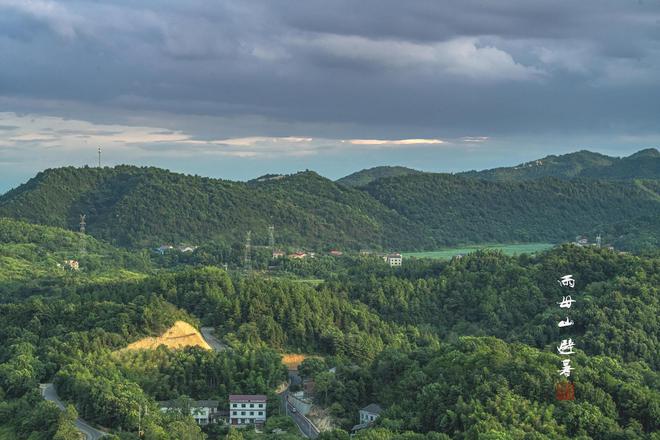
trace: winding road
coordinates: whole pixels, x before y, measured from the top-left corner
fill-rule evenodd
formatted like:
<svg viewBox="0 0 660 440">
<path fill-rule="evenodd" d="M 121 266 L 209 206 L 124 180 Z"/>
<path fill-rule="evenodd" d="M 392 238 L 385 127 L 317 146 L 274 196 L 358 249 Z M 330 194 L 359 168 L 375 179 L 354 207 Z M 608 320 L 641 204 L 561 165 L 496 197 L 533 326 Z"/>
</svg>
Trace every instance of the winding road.
<svg viewBox="0 0 660 440">
<path fill-rule="evenodd" d="M 311 439 L 315 439 L 319 436 L 319 431 L 311 421 L 306 417 L 295 409 L 293 405 L 289 402 L 288 393 L 288 389 L 283 392 L 281 396 L 285 403 L 286 414 L 292 417 L 294 421 L 299 428 L 302 433 L 307 437 Z"/>
<path fill-rule="evenodd" d="M 75 422 L 76 428 L 82 433 L 86 440 L 97 440 L 107 435 L 106 433 L 94 428 L 82 419 L 78 418 Z M 60 399 L 53 383 L 49 383 L 39 385 L 44 399 L 55 403 L 61 410 L 65 410 L 65 404 Z"/>
</svg>

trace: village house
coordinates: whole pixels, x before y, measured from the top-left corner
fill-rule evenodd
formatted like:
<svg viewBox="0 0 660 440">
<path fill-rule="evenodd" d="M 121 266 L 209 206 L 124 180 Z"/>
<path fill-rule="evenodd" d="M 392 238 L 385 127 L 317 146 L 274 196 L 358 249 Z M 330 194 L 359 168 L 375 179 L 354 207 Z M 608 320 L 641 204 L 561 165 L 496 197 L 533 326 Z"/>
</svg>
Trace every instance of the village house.
<svg viewBox="0 0 660 440">
<path fill-rule="evenodd" d="M 166 252 L 174 249 L 174 247 L 170 245 L 162 245 L 154 250 L 156 251 L 154 252 L 160 253 L 158 254 L 164 255 Z"/>
<path fill-rule="evenodd" d="M 391 267 L 400 267 L 402 264 L 402 255 L 398 253 L 392 253 L 383 257 L 384 261 L 388 263 Z"/>
<path fill-rule="evenodd" d="M 223 420 L 227 413 L 219 410 L 218 411 L 219 401 L 213 400 L 203 400 L 195 401 L 193 400 L 189 402 L 190 414 L 199 425 L 205 425 Z M 181 412 L 180 402 L 173 400 L 168 401 L 163 401 L 159 402 L 160 409 L 162 412 L 175 411 Z"/>
<path fill-rule="evenodd" d="M 372 424 L 379 416 L 383 409 L 378 404 L 372 403 L 359 410 L 359 424 L 353 426 L 352 431 L 354 432 L 365 428 Z"/>
<path fill-rule="evenodd" d="M 264 395 L 229 395 L 229 422 L 231 426 L 262 425 L 266 420 L 267 397 Z"/>
<path fill-rule="evenodd" d="M 334 249 L 332 250 L 330 250 L 329 254 L 332 256 L 342 256 L 343 254 L 344 253 L 338 250 Z"/>
<path fill-rule="evenodd" d="M 584 246 L 588 245 L 588 238 L 584 236 L 577 236 L 575 240 L 575 244 L 579 246 Z"/>
<path fill-rule="evenodd" d="M 280 258 L 284 257 L 285 253 L 283 251 L 279 250 L 273 250 L 272 255 L 272 257 L 273 259 Z"/>
<path fill-rule="evenodd" d="M 288 258 L 297 259 L 304 259 L 307 255 L 307 253 L 303 252 L 296 252 L 288 255 Z"/>
</svg>

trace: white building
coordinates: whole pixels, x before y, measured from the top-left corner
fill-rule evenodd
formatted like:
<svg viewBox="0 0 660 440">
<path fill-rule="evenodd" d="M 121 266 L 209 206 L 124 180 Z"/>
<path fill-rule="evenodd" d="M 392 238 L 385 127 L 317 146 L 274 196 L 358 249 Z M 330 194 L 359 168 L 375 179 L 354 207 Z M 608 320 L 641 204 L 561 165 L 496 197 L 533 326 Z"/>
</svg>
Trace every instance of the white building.
<svg viewBox="0 0 660 440">
<path fill-rule="evenodd" d="M 252 424 L 257 425 L 263 424 L 266 420 L 267 398 L 265 395 L 229 395 L 229 419 L 230 425 L 235 426 L 248 425 Z"/>
<path fill-rule="evenodd" d="M 351 432 L 356 432 L 369 426 L 378 418 L 380 414 L 383 410 L 378 404 L 372 403 L 363 408 L 359 410 L 359 423 L 352 428 Z"/>
<path fill-rule="evenodd" d="M 385 256 L 384 259 L 391 267 L 400 267 L 402 264 L 402 255 L 398 253 L 393 253 Z"/>
<path fill-rule="evenodd" d="M 188 407 L 190 414 L 199 425 L 205 425 L 211 423 L 216 422 L 220 415 L 218 409 L 219 401 L 211 400 L 205 400 L 195 401 L 193 400 L 180 402 L 176 400 L 171 401 L 163 401 L 159 402 L 160 408 L 162 412 L 175 411 L 181 412 L 184 408 L 181 408 L 182 404 Z"/>
<path fill-rule="evenodd" d="M 379 416 L 383 409 L 377 404 L 373 403 L 363 408 L 359 411 L 359 415 L 360 423 L 367 423 L 367 424 L 371 423 Z"/>
</svg>

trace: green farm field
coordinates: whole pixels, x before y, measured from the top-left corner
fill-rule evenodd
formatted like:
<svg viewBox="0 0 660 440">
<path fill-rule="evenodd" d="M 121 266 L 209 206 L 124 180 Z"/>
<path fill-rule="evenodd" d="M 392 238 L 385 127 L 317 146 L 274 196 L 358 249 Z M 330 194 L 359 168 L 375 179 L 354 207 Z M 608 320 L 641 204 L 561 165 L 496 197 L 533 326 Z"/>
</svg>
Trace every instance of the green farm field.
<svg viewBox="0 0 660 440">
<path fill-rule="evenodd" d="M 440 249 L 435 251 L 419 252 L 404 252 L 401 254 L 405 257 L 430 258 L 437 259 L 449 259 L 460 254 L 467 254 L 482 249 L 495 250 L 499 250 L 508 255 L 516 255 L 524 253 L 532 253 L 547 250 L 555 245 L 548 243 L 527 243 L 525 244 L 505 244 L 479 245 L 464 247 L 448 248 Z"/>
</svg>

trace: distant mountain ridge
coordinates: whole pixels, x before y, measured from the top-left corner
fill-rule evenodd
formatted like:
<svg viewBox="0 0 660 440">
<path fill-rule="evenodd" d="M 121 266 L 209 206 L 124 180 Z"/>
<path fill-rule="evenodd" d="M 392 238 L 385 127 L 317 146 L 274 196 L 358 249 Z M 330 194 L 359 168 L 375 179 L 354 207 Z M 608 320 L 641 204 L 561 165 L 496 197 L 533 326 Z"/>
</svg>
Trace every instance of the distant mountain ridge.
<svg viewBox="0 0 660 440">
<path fill-rule="evenodd" d="M 656 179 L 660 178 L 660 154 L 656 148 L 649 148 L 622 158 L 612 157 L 584 150 L 563 155 L 551 155 L 538 160 L 528 162 L 512 167 L 505 167 L 479 171 L 470 171 L 457 174 L 467 177 L 474 177 L 483 179 L 504 181 L 509 180 L 525 180 L 546 177 L 573 178 L 581 177 L 605 179 Z"/>
<path fill-rule="evenodd" d="M 508 181 L 536 179 L 546 177 L 569 178 L 583 177 L 588 178 L 629 180 L 634 179 L 660 179 L 660 152 L 654 148 L 648 148 L 637 152 L 627 157 L 618 158 L 585 150 L 561 155 L 550 155 L 540 159 L 522 163 L 513 167 L 504 167 L 475 171 L 476 170 L 455 173 L 460 176 L 490 180 Z M 424 172 L 401 166 L 380 166 L 359 171 L 338 179 L 337 182 L 348 186 L 357 187 L 363 186 L 382 178 L 394 177 L 419 174 Z"/>
<path fill-rule="evenodd" d="M 588 152 L 548 157 L 539 166 L 491 170 L 457 175 L 419 172 L 395 167 L 366 170 L 354 182 L 366 177 L 369 183 L 355 187 L 330 180 L 310 171 L 287 175 L 267 175 L 248 182 L 239 182 L 179 174 L 152 167 L 119 166 L 112 168 L 64 168 L 45 170 L 23 185 L 0 196 L 0 216 L 77 231 L 81 212 L 87 214 L 87 230 L 92 236 L 119 246 L 140 248 L 179 243 L 197 244 L 213 241 L 235 244 L 243 242 L 249 230 L 255 245 L 268 244 L 268 227 L 274 225 L 276 245 L 305 249 L 378 249 L 421 250 L 459 244 L 550 241 L 565 241 L 600 228 L 660 215 L 660 180 L 648 177 L 656 174 L 657 150 L 646 150 L 619 160 Z M 636 222 L 647 236 L 660 235 L 657 222 Z M 601 170 L 604 179 L 584 175 L 589 170 Z"/>
</svg>

